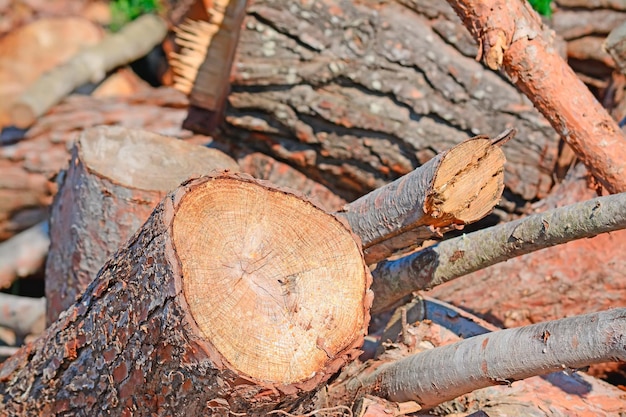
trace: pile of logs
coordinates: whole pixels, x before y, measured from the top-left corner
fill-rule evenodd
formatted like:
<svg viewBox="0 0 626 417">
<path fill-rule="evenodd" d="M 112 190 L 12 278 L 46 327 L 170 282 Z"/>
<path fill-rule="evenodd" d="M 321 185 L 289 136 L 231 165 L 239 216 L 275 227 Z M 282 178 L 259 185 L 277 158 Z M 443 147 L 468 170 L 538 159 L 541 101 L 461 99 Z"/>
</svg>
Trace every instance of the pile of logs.
<svg viewBox="0 0 626 417">
<path fill-rule="evenodd" d="M 20 339 L 39 325 L 40 334 L 0 365 L 0 415 L 361 415 L 575 415 L 614 415 L 625 408 L 622 391 L 576 371 L 589 365 L 626 360 L 626 308 L 610 309 L 623 303 L 626 213 L 626 149 L 622 132 L 561 58 L 536 14 L 521 1 L 494 0 L 490 11 L 463 0 L 443 4 L 428 1 L 287 3 L 281 0 L 259 0 L 247 5 L 223 118 L 213 139 L 182 129 L 189 101 L 172 89 L 146 90 L 124 100 L 71 97 L 37 120 L 23 139 L 0 148 L 0 169 L 10 174 L 0 185 L 0 244 L 0 256 L 10 267 L 0 269 L 0 286 L 45 265 L 46 298 L 37 301 L 35 320 L 14 321 L 19 306 L 7 314 Z M 577 0 L 560 0 L 552 22 L 571 47 L 572 58 L 590 41 L 565 19 Z M 572 169 L 556 188 L 564 151 L 557 134 L 584 164 Z M 37 263 L 24 266 L 16 249 L 18 241 L 41 242 Z M 583 277 L 573 258 L 604 265 Z M 464 307 L 510 329 L 502 330 L 444 301 Z M 491 212 L 491 223 L 517 218 L 485 229 Z M 597 180 L 595 190 L 588 189 L 590 174 Z M 211 111 L 210 128 L 220 112 Z M 45 309 L 46 330 L 39 318 Z"/>
</svg>

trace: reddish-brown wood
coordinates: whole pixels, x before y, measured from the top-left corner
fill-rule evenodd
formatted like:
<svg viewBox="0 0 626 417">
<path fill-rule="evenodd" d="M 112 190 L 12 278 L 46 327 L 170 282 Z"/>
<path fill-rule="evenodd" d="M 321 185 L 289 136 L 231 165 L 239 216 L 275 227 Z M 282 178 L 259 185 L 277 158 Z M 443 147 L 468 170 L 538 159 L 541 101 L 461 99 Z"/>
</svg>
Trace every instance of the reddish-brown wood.
<svg viewBox="0 0 626 417">
<path fill-rule="evenodd" d="M 209 173 L 214 170 L 238 171 L 238 166 L 233 159 L 219 151 L 139 130 L 104 126 L 86 130 L 81 135 L 73 148 L 69 168 L 63 177 L 51 211 L 51 243 L 45 271 L 48 323 L 54 322 L 61 312 L 73 304 L 93 279 L 107 259 L 144 223 L 154 208 L 167 193 L 191 177 Z"/>
<path fill-rule="evenodd" d="M 553 47 L 550 41 L 551 35 L 541 23 L 540 19 L 529 3 L 521 0 L 493 0 L 478 2 L 466 0 L 448 0 L 482 47 L 478 56 L 491 68 L 495 70 L 502 68 L 550 122 L 554 128 L 571 147 L 599 181 L 612 192 L 626 192 L 626 138 L 614 121 Z"/>
<path fill-rule="evenodd" d="M 603 310 L 624 305 L 626 299 L 626 231 L 617 231 L 587 239 L 579 240 L 525 255 L 497 264 L 437 287 L 430 292 L 433 296 L 464 307 L 482 316 L 509 327 L 522 325 L 579 314 Z M 561 186 L 545 201 L 537 204 L 536 210 L 540 211 L 595 197 L 595 191 L 588 188 L 586 172 L 581 166 L 575 175 Z"/>
</svg>

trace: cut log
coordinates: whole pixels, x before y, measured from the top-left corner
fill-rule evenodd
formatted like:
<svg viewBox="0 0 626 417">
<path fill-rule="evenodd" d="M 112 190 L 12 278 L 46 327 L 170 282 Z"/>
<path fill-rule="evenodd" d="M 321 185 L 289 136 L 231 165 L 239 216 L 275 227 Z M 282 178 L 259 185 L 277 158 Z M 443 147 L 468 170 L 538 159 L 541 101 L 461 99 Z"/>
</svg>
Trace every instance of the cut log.
<svg viewBox="0 0 626 417">
<path fill-rule="evenodd" d="M 29 276 L 43 269 L 50 245 L 49 232 L 49 227 L 47 222 L 42 222 L 4 242 L 0 243 L 0 288 L 4 289 L 10 287 L 16 279 Z"/>
<path fill-rule="evenodd" d="M 54 178 L 61 170 L 67 167 L 73 142 L 83 129 L 100 125 L 117 125 L 147 130 L 156 133 L 183 138 L 190 140 L 191 132 L 183 130 L 181 126 L 186 114 L 187 99 L 183 94 L 171 88 L 147 89 L 130 97 L 98 98 L 86 96 L 72 96 L 53 108 L 51 112 L 39 119 L 34 126 L 18 138 L 16 143 L 3 144 L 0 148 L 0 228 L 0 241 L 5 240 L 17 233 L 47 219 L 49 206 L 57 189 Z M 206 143 L 211 139 L 204 137 Z"/>
<path fill-rule="evenodd" d="M 0 413 L 13 415 L 56 414 L 91 415 L 226 415 L 233 413 L 264 415 L 275 408 L 298 413 L 311 411 L 315 389 L 348 361 L 357 356 L 368 324 L 371 294 L 368 290 L 371 279 L 355 237 L 340 220 L 295 195 L 250 178 L 231 175 L 218 175 L 188 182 L 163 200 L 137 234 L 107 262 L 80 300 L 61 315 L 41 337 L 18 352 L 0 367 Z"/>
<path fill-rule="evenodd" d="M 46 269 L 47 320 L 50 324 L 81 295 L 106 261 L 146 220 L 154 208 L 166 194 L 191 177 L 209 173 L 213 170 L 238 170 L 238 165 L 233 159 L 219 151 L 139 130 L 132 130 L 120 127 L 100 127 L 87 130 L 80 136 L 73 150 L 69 168 L 62 181 L 51 212 L 51 243 Z"/>
<path fill-rule="evenodd" d="M 320 205 L 326 210 L 331 212 L 340 210 L 347 202 L 326 187 L 311 179 L 292 167 L 275 159 L 268 155 L 258 152 L 252 152 L 237 158 L 241 171 L 259 179 L 266 180 L 276 185 L 297 190 Z"/>
<path fill-rule="evenodd" d="M 515 127 L 520 134 L 504 151 L 507 156 L 505 206 L 512 212 L 521 201 L 544 197 L 553 185 L 552 173 L 558 152 L 558 142 L 554 132 L 523 95 L 499 75 L 487 70 L 466 53 L 477 46 L 460 42 L 470 36 L 448 5 L 430 1 L 353 2 L 341 0 L 307 3 L 259 0 L 248 7 L 231 76 L 232 92 L 228 98 L 225 121 L 215 136 L 216 140 L 243 145 L 287 163 L 351 201 L 415 169 L 443 150 L 448 149 L 469 137 L 479 134 L 495 135 L 509 127 Z"/>
<path fill-rule="evenodd" d="M 351 203 L 338 213 L 348 221 L 353 231 L 361 238 L 367 263 L 372 264 L 380 261 L 400 250 L 420 245 L 425 240 L 440 237 L 443 231 L 475 222 L 488 214 L 499 201 L 504 187 L 504 155 L 499 145 L 513 136 L 514 131 L 507 131 L 493 141 L 485 137 L 475 137 L 460 144 L 446 152 L 442 152 L 414 171 L 393 182 L 370 193 Z"/>
</svg>

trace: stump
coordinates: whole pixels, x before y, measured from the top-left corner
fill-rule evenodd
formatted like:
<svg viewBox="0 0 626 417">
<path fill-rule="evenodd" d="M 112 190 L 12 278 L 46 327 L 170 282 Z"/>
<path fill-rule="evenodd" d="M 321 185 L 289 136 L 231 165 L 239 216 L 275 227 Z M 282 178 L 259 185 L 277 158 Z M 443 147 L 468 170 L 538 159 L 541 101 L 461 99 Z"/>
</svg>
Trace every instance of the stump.
<svg viewBox="0 0 626 417">
<path fill-rule="evenodd" d="M 222 152 L 139 130 L 105 126 L 84 131 L 73 150 L 70 165 L 53 205 L 51 216 L 51 245 L 46 267 L 47 323 L 57 320 L 59 314 L 76 301 L 108 258 L 144 223 L 154 208 L 165 195 L 190 177 L 208 173 L 215 169 L 238 169 L 236 162 Z"/>
<path fill-rule="evenodd" d="M 196 415 L 242 413 L 261 416 L 276 408 L 296 414 L 311 411 L 317 387 L 358 354 L 369 320 L 371 279 L 358 242 L 343 222 L 290 192 L 247 177 L 223 174 L 189 181 L 165 198 L 157 207 L 144 226 L 104 266 L 80 300 L 61 315 L 41 337 L 21 350 L 0 367 L 0 414 L 145 415 Z"/>
</svg>

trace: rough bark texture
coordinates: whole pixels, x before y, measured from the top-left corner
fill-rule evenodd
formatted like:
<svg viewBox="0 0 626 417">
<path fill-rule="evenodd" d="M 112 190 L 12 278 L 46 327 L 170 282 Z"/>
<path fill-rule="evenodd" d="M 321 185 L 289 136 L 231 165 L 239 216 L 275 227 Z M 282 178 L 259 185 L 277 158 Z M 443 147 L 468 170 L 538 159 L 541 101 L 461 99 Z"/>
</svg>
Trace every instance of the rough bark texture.
<svg viewBox="0 0 626 417">
<path fill-rule="evenodd" d="M 522 91 L 526 94 L 599 181 L 612 192 L 626 192 L 626 138 L 614 121 L 553 47 L 550 41 L 551 34 L 546 32 L 537 14 L 532 9 L 529 3 L 521 0 L 510 1 L 500 0 L 491 0 L 478 3 L 467 0 L 449 0 L 482 47 L 479 55 L 489 67 L 495 70 L 502 68 Z"/>
<path fill-rule="evenodd" d="M 431 289 L 451 280 L 518 256 L 578 239 L 593 237 L 599 234 L 626 229 L 626 192 L 615 195 L 602 197 L 525 217 L 516 221 L 481 230 L 448 240 L 396 260 L 384 262 L 378 265 L 373 273 L 375 282 L 373 289 L 376 295 L 376 300 L 373 308 L 374 312 L 384 310 L 414 291 Z"/>
<path fill-rule="evenodd" d="M 181 126 L 186 114 L 187 99 L 184 95 L 170 88 L 147 90 L 129 97 L 97 98 L 86 96 L 72 96 L 53 108 L 51 112 L 39 119 L 35 125 L 23 134 L 17 135 L 14 143 L 3 144 L 0 148 L 0 228 L 0 240 L 4 240 L 18 232 L 45 220 L 47 216 L 47 208 L 51 203 L 57 188 L 54 179 L 58 172 L 66 167 L 73 141 L 83 129 L 99 125 L 118 125 L 131 128 L 140 128 L 156 133 L 193 140 L 191 132 L 183 130 Z M 204 136 L 204 142 L 211 141 Z"/>
<path fill-rule="evenodd" d="M 447 151 L 441 153 L 417 169 L 395 181 L 371 192 L 346 206 L 337 214 L 346 219 L 355 233 L 361 238 L 367 264 L 376 263 L 392 255 L 396 251 L 419 245 L 428 239 L 441 236 L 442 230 L 463 226 L 481 219 L 490 212 L 500 199 L 503 189 L 504 156 L 499 143 L 494 143 L 485 137 L 477 137 L 468 140 Z"/>
<path fill-rule="evenodd" d="M 191 181 L 167 197 L 155 210 L 147 222 L 103 268 L 79 301 L 64 313 L 39 339 L 23 348 L 0 367 L 0 413 L 16 415 L 52 414 L 91 415 L 227 415 L 231 412 L 260 416 L 277 407 L 297 412 L 309 411 L 316 387 L 357 354 L 367 324 L 369 303 L 367 270 L 358 247 L 348 229 L 332 216 L 291 194 L 245 178 L 224 176 Z M 213 198 L 225 195 L 227 199 L 235 195 L 287 202 L 289 219 L 278 229 L 274 218 L 269 225 L 255 220 L 255 232 L 232 211 L 207 209 Z M 325 270 L 298 271 L 300 258 L 289 241 L 282 252 L 275 246 L 263 247 L 274 232 L 304 233 L 312 223 L 316 234 L 303 242 L 327 239 L 327 244 L 310 245 L 305 258 L 319 261 Z M 230 348 L 207 322 L 222 317 L 225 330 L 249 329 L 234 341 L 237 350 L 258 352 L 252 359 L 261 374 L 281 376 L 276 379 L 253 377 L 240 370 L 242 358 L 226 355 Z M 274 367 L 278 358 L 296 348 L 316 351 L 297 359 L 280 373 Z M 269 266 L 282 262 L 290 264 L 267 280 L 262 282 L 258 273 L 267 256 Z M 248 201 L 236 201 L 242 211 L 252 216 L 270 217 L 275 215 Z M 290 331 L 281 326 L 293 318 L 292 326 L 307 332 L 305 347 L 293 344 Z M 316 362 L 315 371 L 294 379 L 293 368 Z M 204 255 L 213 245 L 229 263 Z M 228 297 L 240 295 L 238 286 L 247 288 L 254 293 L 238 300 Z M 225 293 L 212 290 L 225 284 L 235 291 Z M 280 305 L 280 298 L 293 302 L 292 308 Z M 322 258 L 329 255 L 338 263 L 326 263 Z M 281 291 L 282 284 L 289 284 L 290 293 Z M 219 232 L 212 237 L 205 234 L 208 229 Z M 243 230 L 250 235 L 245 240 L 238 234 Z"/>
<path fill-rule="evenodd" d="M 507 163 L 505 180 L 509 204 L 518 196 L 527 199 L 543 197 L 552 185 L 551 173 L 557 157 L 557 142 L 552 130 L 527 100 L 506 81 L 474 61 L 476 49 L 466 31 L 448 5 L 437 2 L 405 1 L 401 3 L 368 1 L 357 3 L 340 0 L 323 3 L 297 4 L 277 0 L 254 1 L 248 8 L 231 77 L 232 90 L 220 139 L 246 145 L 290 164 L 350 201 L 414 169 L 438 153 L 475 134 L 494 135 L 508 127 L 518 128 L 518 139 L 506 146 Z"/>
<path fill-rule="evenodd" d="M 62 179 L 51 213 L 51 244 L 45 270 L 47 306 L 47 322 L 51 323 L 81 295 L 106 261 L 146 220 L 154 208 L 167 193 L 191 177 L 207 174 L 214 170 L 238 171 L 238 165 L 233 159 L 219 151 L 139 130 L 132 130 L 119 127 L 100 127 L 83 131 L 73 149 L 69 169 Z"/>
<path fill-rule="evenodd" d="M 473 390 L 493 385 L 506 384 L 516 380 L 605 361 L 626 359 L 626 309 L 616 309 L 610 311 L 569 318 L 515 329 L 511 329 L 480 335 L 449 345 L 415 354 L 396 362 L 368 367 L 362 372 L 344 382 L 346 391 L 361 394 L 372 393 L 397 402 L 414 401 L 425 407 L 431 407 Z"/>
<path fill-rule="evenodd" d="M 105 77 L 107 72 L 112 70 L 119 66 L 127 64 L 146 55 L 154 46 L 159 44 L 166 35 L 167 29 L 165 22 L 156 15 L 145 15 L 126 25 L 119 33 L 107 36 L 99 43 L 81 51 L 66 63 L 45 74 L 18 98 L 13 104 L 10 112 L 13 125 L 22 128 L 30 127 L 36 119 L 78 87 L 89 82 L 101 82 Z"/>
<path fill-rule="evenodd" d="M 506 327 L 512 327 L 622 306 L 626 301 L 626 231 L 616 231 L 591 238 L 579 240 L 525 255 L 494 265 L 439 286 L 430 292 L 435 297 L 462 306 L 479 315 Z M 586 172 L 582 166 L 547 199 L 535 208 L 541 211 L 593 198 L 596 194 L 594 190 L 588 189 Z"/>
</svg>

